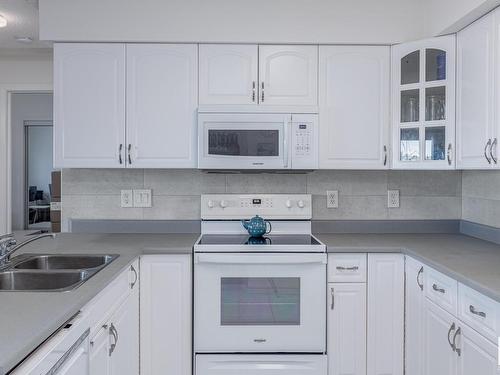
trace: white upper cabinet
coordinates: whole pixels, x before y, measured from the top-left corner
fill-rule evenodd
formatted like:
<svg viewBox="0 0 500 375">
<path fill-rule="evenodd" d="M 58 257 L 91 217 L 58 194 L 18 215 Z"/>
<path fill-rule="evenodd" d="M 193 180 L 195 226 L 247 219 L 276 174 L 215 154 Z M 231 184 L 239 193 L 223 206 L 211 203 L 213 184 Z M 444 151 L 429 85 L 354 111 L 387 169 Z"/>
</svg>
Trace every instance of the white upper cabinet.
<svg viewBox="0 0 500 375">
<path fill-rule="evenodd" d="M 455 36 L 451 35 L 426 40 L 402 44 L 394 46 L 392 52 L 392 86 L 393 130 L 392 141 L 393 169 L 454 169 L 455 163 Z"/>
<path fill-rule="evenodd" d="M 258 102 L 257 92 L 258 76 L 258 45 L 249 45 L 211 44 L 209 45 L 200 45 L 199 50 L 199 99 L 200 105 L 224 104 L 231 105 L 256 105 Z"/>
<path fill-rule="evenodd" d="M 314 106 L 318 106 L 318 47 L 310 45 L 260 45 L 259 50 L 259 102 L 263 105 L 293 105 Z"/>
<path fill-rule="evenodd" d="M 320 46 L 319 78 L 320 128 L 320 168 L 329 169 L 385 169 L 389 167 L 389 133 L 390 117 L 389 113 L 390 81 L 390 46 Z"/>
<path fill-rule="evenodd" d="M 125 44 L 71 44 L 63 43 L 54 45 L 54 167 L 59 168 L 115 168 L 125 166 L 124 150 L 125 146 Z"/>
<path fill-rule="evenodd" d="M 499 27 L 498 10 L 485 16 L 458 33 L 457 48 L 457 164 L 460 169 L 485 169 L 497 166 L 498 128 L 498 119 L 495 118 L 496 96 L 497 95 L 495 77 L 498 72 L 496 68 L 498 48 L 498 42 L 497 31 Z"/>
<path fill-rule="evenodd" d="M 196 118 L 198 73 L 197 66 L 197 45 L 167 44 L 128 44 L 127 49 L 127 162 L 129 167 L 146 168 L 195 168 L 197 159 L 196 140 L 197 116 Z"/>
</svg>

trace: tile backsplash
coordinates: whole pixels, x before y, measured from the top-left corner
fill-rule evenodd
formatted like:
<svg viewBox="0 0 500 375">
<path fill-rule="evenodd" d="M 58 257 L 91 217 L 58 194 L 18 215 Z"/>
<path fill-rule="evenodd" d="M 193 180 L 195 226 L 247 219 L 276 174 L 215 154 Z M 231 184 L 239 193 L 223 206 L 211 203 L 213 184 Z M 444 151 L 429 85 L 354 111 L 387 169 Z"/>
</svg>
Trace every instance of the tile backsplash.
<svg viewBox="0 0 500 375">
<path fill-rule="evenodd" d="M 462 219 L 493 227 L 500 228 L 500 171 L 463 171 L 462 178 Z"/>
<path fill-rule="evenodd" d="M 69 219 L 84 219 L 187 220 L 200 218 L 199 195 L 207 193 L 307 193 L 313 195 L 313 218 L 317 220 L 374 220 L 395 219 L 408 220 L 431 219 L 460 219 L 462 204 L 462 173 L 458 171 L 349 171 L 329 170 L 300 174 L 265 173 L 261 174 L 228 174 L 208 173 L 196 170 L 116 169 L 69 169 L 62 172 L 62 228 L 67 231 Z M 152 189 L 152 208 L 120 208 L 120 189 Z M 400 189 L 400 208 L 387 208 L 387 189 Z M 326 209 L 326 190 L 339 190 L 339 209 Z M 500 199 L 497 203 L 500 208 Z"/>
</svg>

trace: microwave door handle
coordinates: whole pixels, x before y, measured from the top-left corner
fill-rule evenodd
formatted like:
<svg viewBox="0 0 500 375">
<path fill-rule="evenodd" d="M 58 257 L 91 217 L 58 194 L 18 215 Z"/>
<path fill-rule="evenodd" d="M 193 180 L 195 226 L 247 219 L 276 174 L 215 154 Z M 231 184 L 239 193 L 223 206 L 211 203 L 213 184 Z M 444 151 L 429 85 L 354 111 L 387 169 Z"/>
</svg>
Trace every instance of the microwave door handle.
<svg viewBox="0 0 500 375">
<path fill-rule="evenodd" d="M 289 121 L 287 117 L 284 122 L 283 146 L 284 158 L 284 168 L 288 168 L 289 160 L 289 128 Z"/>
</svg>

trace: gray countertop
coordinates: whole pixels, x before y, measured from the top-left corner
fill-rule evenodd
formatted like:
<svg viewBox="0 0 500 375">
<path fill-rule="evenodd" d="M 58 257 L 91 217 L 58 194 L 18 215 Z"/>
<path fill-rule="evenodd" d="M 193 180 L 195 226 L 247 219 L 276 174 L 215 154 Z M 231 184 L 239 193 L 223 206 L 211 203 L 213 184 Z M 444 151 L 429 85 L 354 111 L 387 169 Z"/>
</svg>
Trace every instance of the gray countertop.
<svg viewBox="0 0 500 375">
<path fill-rule="evenodd" d="M 167 254 L 192 253 L 192 247 L 199 235 L 193 234 L 61 234 L 54 240 L 48 238 L 39 240 L 21 249 L 15 255 L 26 253 L 79 253 L 120 254 L 118 258 L 78 288 L 68 292 L 0 292 L 0 374 L 4 374 L 12 368 L 46 339 L 103 289 L 141 254 Z M 22 232 L 16 235 L 19 242 L 25 239 Z"/>
<path fill-rule="evenodd" d="M 495 300 L 500 302 L 500 245 L 463 235 L 457 234 L 317 234 L 318 239 L 327 245 L 328 253 L 343 252 L 402 252 L 471 287 Z"/>
<path fill-rule="evenodd" d="M 60 293 L 54 292 L 0 292 L 0 374 L 6 372 L 18 363 L 111 282 L 114 278 L 141 254 L 167 254 L 190 253 L 199 234 L 61 234 L 55 240 L 44 239 L 27 246 L 19 253 L 113 253 L 121 256 L 74 291 Z M 319 239 L 326 244 L 329 252 L 401 252 L 409 255 L 460 281 L 494 299 L 500 302 L 500 245 L 462 235 L 442 234 L 315 234 Z"/>
</svg>

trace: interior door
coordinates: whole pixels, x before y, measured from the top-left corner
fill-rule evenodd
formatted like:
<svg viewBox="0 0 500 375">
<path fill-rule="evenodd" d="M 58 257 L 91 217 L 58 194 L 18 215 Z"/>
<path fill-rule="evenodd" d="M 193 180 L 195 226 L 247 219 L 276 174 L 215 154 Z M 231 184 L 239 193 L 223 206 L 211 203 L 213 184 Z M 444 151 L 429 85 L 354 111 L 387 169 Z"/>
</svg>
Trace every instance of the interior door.
<svg viewBox="0 0 500 375">
<path fill-rule="evenodd" d="M 125 44 L 89 43 L 55 43 L 54 48 L 54 164 L 56 168 L 116 168 L 125 166 L 123 150 L 125 146 Z"/>
<path fill-rule="evenodd" d="M 242 355 L 233 354 L 229 355 L 196 355 L 196 375 L 325 375 L 327 372 L 327 360 L 325 355 Z"/>
<path fill-rule="evenodd" d="M 198 82 L 197 59 L 197 46 L 193 44 L 128 44 L 127 49 L 127 159 L 128 167 L 141 168 L 196 168 L 196 132 L 197 86 Z"/>
<path fill-rule="evenodd" d="M 212 44 L 211 44 L 200 44 L 199 49 L 199 99 L 200 105 L 257 105 L 257 101 L 258 49 L 257 45 Z"/>
<path fill-rule="evenodd" d="M 491 158 L 488 152 L 488 141 L 491 145 L 491 127 L 494 121 L 494 87 L 495 83 L 492 78 L 494 74 L 495 49 L 494 20 L 493 14 L 489 14 L 475 22 L 457 34 L 457 157 L 458 167 L 462 169 L 485 168 L 491 168 Z"/>
<path fill-rule="evenodd" d="M 318 102 L 318 47 L 310 45 L 260 45 L 259 50 L 259 103 L 262 105 L 294 105 L 317 106 Z"/>
<path fill-rule="evenodd" d="M 320 46 L 320 129 L 322 136 L 320 140 L 320 168 L 335 169 L 343 168 L 350 169 L 387 169 L 389 165 L 389 129 L 390 119 L 389 115 L 390 69 L 390 48 L 386 46 Z"/>
<path fill-rule="evenodd" d="M 326 331 L 325 299 L 326 279 L 326 254 L 252 254 L 195 254 L 195 352 L 310 352 L 321 353 L 325 351 Z"/>
</svg>

